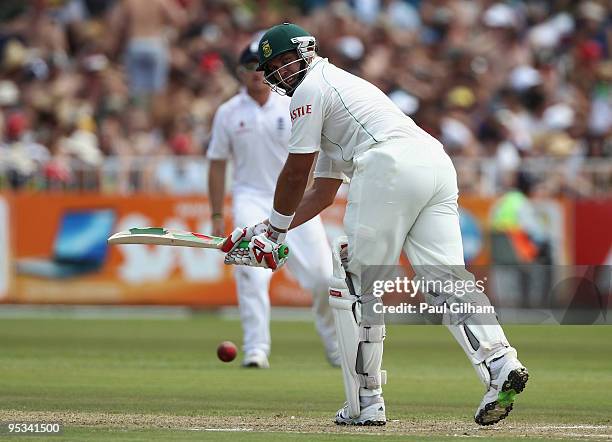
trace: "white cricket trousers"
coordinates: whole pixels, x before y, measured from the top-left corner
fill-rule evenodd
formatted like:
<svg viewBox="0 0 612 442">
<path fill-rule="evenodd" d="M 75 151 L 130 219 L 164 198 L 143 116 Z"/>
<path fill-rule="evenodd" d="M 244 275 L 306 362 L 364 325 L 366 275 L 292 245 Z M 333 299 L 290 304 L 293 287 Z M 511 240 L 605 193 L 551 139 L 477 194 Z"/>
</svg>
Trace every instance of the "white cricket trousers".
<svg viewBox="0 0 612 442">
<path fill-rule="evenodd" d="M 286 237 L 290 252 L 286 265 L 301 287 L 312 293 L 316 328 L 328 352 L 334 352 L 337 348 L 333 315 L 328 303 L 328 292 L 329 282 L 332 272 L 332 262 L 331 251 L 321 219 L 317 217 L 290 231 Z M 247 353 L 254 350 L 264 351 L 268 356 L 271 350 L 269 285 L 273 273 L 268 269 L 244 266 L 234 266 L 238 294 L 239 308 L 244 335 L 244 344 L 243 351 Z M 273 196 L 251 192 L 241 192 L 234 195 L 233 204 L 234 226 L 252 226 L 268 218 L 273 204 Z"/>
<path fill-rule="evenodd" d="M 451 270 L 453 266 L 460 266 L 458 276 L 471 277 L 464 269 L 463 247 L 459 221 L 457 176 L 451 161 L 439 143 L 426 142 L 412 143 L 408 140 L 394 140 L 376 146 L 355 158 L 354 173 L 349 190 L 347 208 L 344 221 L 348 240 L 348 269 L 357 294 L 361 295 L 362 282 L 367 285 L 380 278 L 386 276 L 384 270 L 376 269 L 376 275 L 368 272 L 367 281 L 362 280 L 362 273 L 368 265 L 396 266 L 403 249 L 418 276 L 427 278 L 430 271 Z M 473 364 L 482 381 L 489 385 L 481 364 L 512 350 L 501 327 L 493 316 L 488 324 L 483 324 L 480 317 L 461 319 L 462 323 L 448 323 L 447 327 Z M 380 371 L 383 351 L 381 341 L 380 348 L 370 349 L 368 355 L 369 370 L 375 372 Z M 367 396 L 382 393 L 382 388 L 369 390 L 362 389 L 359 394 Z M 362 322 L 377 321 L 367 325 L 379 325 L 385 321 L 382 316 L 370 319 L 362 318 Z M 468 325 L 470 333 L 476 338 L 477 344 L 468 343 L 465 330 Z M 362 303 L 370 302 L 373 296 L 365 292 Z M 480 293 L 480 302 L 487 297 Z"/>
</svg>

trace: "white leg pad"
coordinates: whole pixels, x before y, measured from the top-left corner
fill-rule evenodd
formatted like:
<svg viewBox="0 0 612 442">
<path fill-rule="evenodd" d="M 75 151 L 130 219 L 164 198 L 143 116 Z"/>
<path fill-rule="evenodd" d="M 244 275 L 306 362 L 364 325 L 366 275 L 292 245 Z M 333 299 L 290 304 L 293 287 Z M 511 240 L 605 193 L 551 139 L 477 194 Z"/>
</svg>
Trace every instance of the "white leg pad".
<svg viewBox="0 0 612 442">
<path fill-rule="evenodd" d="M 469 358 L 482 382 L 488 387 L 490 383 L 490 376 L 488 365 L 492 360 L 511 352 L 516 352 L 510 345 L 494 313 L 447 313 L 443 317 L 443 321 Z M 415 270 L 419 276 L 429 282 L 440 282 L 438 291 L 426 293 L 426 298 L 430 304 L 441 305 L 445 303 L 449 305 L 463 304 L 483 307 L 491 305 L 487 296 L 481 291 L 476 288 L 474 276 L 461 266 L 436 267 L 430 266 L 420 266 Z M 461 293 L 455 293 L 449 289 L 447 284 L 441 284 L 450 281 L 464 281 L 471 282 L 471 284 L 464 284 L 465 290 Z"/>
<path fill-rule="evenodd" d="M 334 317 L 338 342 L 338 347 L 341 358 L 341 364 L 346 398 L 349 408 L 350 417 L 358 417 L 360 414 L 359 391 L 361 384 L 361 380 L 356 370 L 356 364 L 359 345 L 359 330 L 354 310 L 357 304 L 357 297 L 350 295 L 347 287 L 343 289 L 335 287 L 330 287 L 330 296 L 329 301 Z M 337 286 L 341 284 L 333 284 Z"/>
<path fill-rule="evenodd" d="M 449 315 L 443 320 L 472 363 L 479 377 L 485 386 L 489 386 L 491 380 L 488 365 L 490 361 L 511 352 L 516 353 L 515 349 L 511 347 L 505 335 L 494 314 L 478 314 L 464 315 Z M 452 297 L 448 298 L 450 302 L 464 302 L 476 305 L 491 305 L 485 294 L 479 291 L 475 291 L 459 299 Z"/>
<path fill-rule="evenodd" d="M 360 376 L 360 381 L 361 385 L 360 392 L 360 396 L 372 396 L 382 394 L 382 385 L 386 383 L 386 371 L 381 370 L 381 365 L 383 353 L 383 341 L 385 337 L 385 325 L 364 326 L 363 323 L 360 327 L 360 338 L 357 363 L 357 371 Z"/>
<path fill-rule="evenodd" d="M 347 241 L 345 236 L 336 239 L 332 248 L 333 262 L 333 276 L 330 281 L 329 302 L 334 316 L 344 382 L 345 392 L 350 417 L 358 417 L 360 413 L 360 396 L 373 396 L 382 393 L 381 385 L 386 383 L 386 372 L 381 370 L 381 366 L 385 333 L 385 325 L 370 325 L 362 324 L 361 317 L 361 303 L 358 296 L 351 293 L 347 285 L 345 268 L 347 253 Z"/>
</svg>

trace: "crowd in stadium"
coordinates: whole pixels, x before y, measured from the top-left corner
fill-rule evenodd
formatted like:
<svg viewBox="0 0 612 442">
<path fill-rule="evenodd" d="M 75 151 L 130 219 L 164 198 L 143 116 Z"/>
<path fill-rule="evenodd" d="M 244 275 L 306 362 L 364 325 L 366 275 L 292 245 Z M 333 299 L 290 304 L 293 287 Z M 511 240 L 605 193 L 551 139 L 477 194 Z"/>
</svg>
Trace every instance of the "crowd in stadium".
<svg viewBox="0 0 612 442">
<path fill-rule="evenodd" d="M 539 191 L 546 195 L 592 196 L 612 190 L 612 104 L 611 17 L 606 1 L 376 0 L 247 1 L 219 0 L 33 0 L 25 2 L 3 2 L 0 6 L 0 189 L 80 188 L 125 192 L 141 190 L 206 192 L 203 155 L 209 142 L 211 121 L 217 106 L 237 92 L 239 84 L 235 76 L 236 58 L 257 32 L 283 21 L 295 21 L 317 37 L 321 56 L 377 85 L 409 116 L 443 143 L 456 162 L 463 192 L 499 192 L 511 184 L 513 173 L 525 168 L 539 178 Z M 178 174 L 186 181 L 183 187 L 175 185 Z"/>
</svg>

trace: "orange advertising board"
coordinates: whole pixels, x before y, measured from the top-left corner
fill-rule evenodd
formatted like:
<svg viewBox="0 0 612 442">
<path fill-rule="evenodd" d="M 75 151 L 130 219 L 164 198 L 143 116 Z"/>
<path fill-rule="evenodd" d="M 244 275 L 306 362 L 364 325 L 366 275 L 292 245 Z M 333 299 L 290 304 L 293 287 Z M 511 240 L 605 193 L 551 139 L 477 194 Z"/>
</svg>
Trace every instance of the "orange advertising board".
<svg viewBox="0 0 612 442">
<path fill-rule="evenodd" d="M 155 195 L 112 196 L 95 194 L 23 193 L 0 195 L 0 302 L 19 303 L 105 304 L 145 304 L 215 306 L 237 305 L 232 268 L 223 264 L 223 254 L 213 250 L 179 247 L 135 245 L 107 246 L 106 239 L 111 233 L 135 227 L 156 226 L 206 233 L 211 231 L 208 199 L 204 197 L 178 197 Z M 490 260 L 487 239 L 487 220 L 493 203 L 491 199 L 465 197 L 461 199 L 462 213 L 462 228 L 467 261 L 474 264 L 487 264 Z M 311 304 L 310 295 L 299 287 L 288 271 L 283 267 L 272 279 L 271 304 L 281 306 L 306 306 Z M 345 203 L 343 197 L 322 214 L 329 240 L 341 234 Z M 225 213 L 230 214 L 232 209 L 228 198 Z M 568 208 L 561 203 L 559 211 L 565 212 Z M 226 225 L 231 226 L 231 220 L 227 219 Z"/>
</svg>

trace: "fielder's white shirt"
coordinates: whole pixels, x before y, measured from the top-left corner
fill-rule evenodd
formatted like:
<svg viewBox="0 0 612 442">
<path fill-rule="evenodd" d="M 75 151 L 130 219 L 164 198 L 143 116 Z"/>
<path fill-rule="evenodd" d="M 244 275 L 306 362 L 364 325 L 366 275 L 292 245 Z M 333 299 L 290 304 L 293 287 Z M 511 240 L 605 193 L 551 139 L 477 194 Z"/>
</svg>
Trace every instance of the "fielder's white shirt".
<svg viewBox="0 0 612 442">
<path fill-rule="evenodd" d="M 320 57 L 316 57 L 303 81 L 296 89 L 291 100 L 290 111 L 292 122 L 291 136 L 289 142 L 289 153 L 306 153 L 319 152 L 314 176 L 341 179 L 352 176 L 353 158 L 369 149 L 374 145 L 396 137 L 423 144 L 440 143 L 418 126 L 395 105 L 380 89 L 368 82 L 339 68 Z"/>
<path fill-rule="evenodd" d="M 239 93 L 220 106 L 214 117 L 211 140 L 207 152 L 207 158 L 214 160 L 224 160 L 232 158 L 234 167 L 233 185 L 234 192 L 253 191 L 274 195 L 277 179 L 288 155 L 287 147 L 291 130 L 291 122 L 289 116 L 290 98 L 273 93 L 262 107 L 243 88 Z"/>
</svg>

